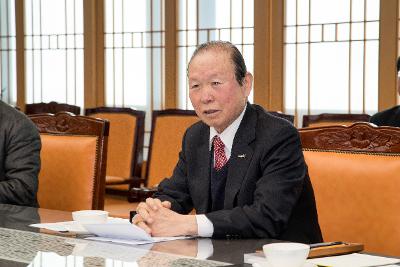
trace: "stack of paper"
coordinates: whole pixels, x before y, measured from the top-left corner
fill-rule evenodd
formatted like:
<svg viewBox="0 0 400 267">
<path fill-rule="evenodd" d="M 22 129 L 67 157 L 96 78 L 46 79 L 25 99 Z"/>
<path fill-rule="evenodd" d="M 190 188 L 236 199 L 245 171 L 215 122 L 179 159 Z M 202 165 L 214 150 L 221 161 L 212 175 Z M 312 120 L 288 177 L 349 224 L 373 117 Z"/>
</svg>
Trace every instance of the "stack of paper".
<svg viewBox="0 0 400 267">
<path fill-rule="evenodd" d="M 143 244 L 174 240 L 190 238 L 185 236 L 175 237 L 151 237 L 149 234 L 139 227 L 133 224 L 91 224 L 89 225 L 85 225 L 85 228 L 91 233 L 96 235 L 96 237 L 88 237 L 87 239 L 100 241 L 104 241 L 120 243 L 129 244 Z"/>
<path fill-rule="evenodd" d="M 130 223 L 127 219 L 113 218 L 109 218 L 106 224 L 88 224 L 82 225 L 73 221 L 53 223 L 35 224 L 31 224 L 32 227 L 42 228 L 54 231 L 65 232 L 72 232 L 82 234 L 89 234 L 96 235 L 85 238 L 92 240 L 112 242 L 128 244 L 144 244 L 174 240 L 191 238 L 186 236 L 174 237 L 151 237 L 149 234 L 139 227 Z"/>
<path fill-rule="evenodd" d="M 48 223 L 44 223 L 32 224 L 29 226 L 33 227 L 45 229 L 60 232 L 70 232 L 80 234 L 91 234 L 83 226 L 79 223 L 75 221 L 63 221 L 65 222 Z M 113 223 L 120 224 L 129 224 L 129 220 L 125 219 L 112 217 L 108 217 L 107 224 Z"/>
</svg>

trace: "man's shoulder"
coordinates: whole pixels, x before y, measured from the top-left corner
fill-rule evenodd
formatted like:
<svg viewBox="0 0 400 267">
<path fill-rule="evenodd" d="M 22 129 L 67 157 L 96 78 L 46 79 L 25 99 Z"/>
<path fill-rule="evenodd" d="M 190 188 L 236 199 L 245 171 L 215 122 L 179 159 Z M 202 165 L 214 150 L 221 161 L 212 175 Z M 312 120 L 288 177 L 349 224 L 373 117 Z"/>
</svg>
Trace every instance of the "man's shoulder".
<svg viewBox="0 0 400 267">
<path fill-rule="evenodd" d="M 372 116 L 373 117 L 377 116 L 381 116 L 395 114 L 400 114 L 400 105 L 396 106 L 390 108 L 377 113 Z"/>
<path fill-rule="evenodd" d="M 8 104 L 1 101 L 0 102 L 0 115 L 2 119 L 2 123 L 7 122 L 13 122 L 21 119 L 27 116 L 24 115 L 24 114 Z"/>
<path fill-rule="evenodd" d="M 204 132 L 209 130 L 209 128 L 203 121 L 199 120 L 199 121 L 193 124 L 187 128 L 186 133 L 187 134 L 193 135 L 194 134 L 200 134 Z"/>
<path fill-rule="evenodd" d="M 295 130 L 297 130 L 296 129 L 292 123 L 285 119 L 280 117 L 278 117 L 265 110 L 265 109 L 258 105 L 253 104 L 252 107 L 257 117 L 257 130 L 259 131 L 263 131 L 272 133 L 275 132 L 283 130 L 281 129 Z"/>
<path fill-rule="evenodd" d="M 384 110 L 375 114 L 370 118 L 370 122 L 371 122 L 379 126 L 400 126 L 400 106 L 394 106 L 394 107 Z"/>
<path fill-rule="evenodd" d="M 23 113 L 19 111 L 13 107 L 5 103 L 0 101 L 0 128 L 8 130 L 12 128 L 15 129 L 19 129 L 20 127 L 27 128 L 27 127 L 31 129 L 35 128 L 33 122 Z"/>
</svg>

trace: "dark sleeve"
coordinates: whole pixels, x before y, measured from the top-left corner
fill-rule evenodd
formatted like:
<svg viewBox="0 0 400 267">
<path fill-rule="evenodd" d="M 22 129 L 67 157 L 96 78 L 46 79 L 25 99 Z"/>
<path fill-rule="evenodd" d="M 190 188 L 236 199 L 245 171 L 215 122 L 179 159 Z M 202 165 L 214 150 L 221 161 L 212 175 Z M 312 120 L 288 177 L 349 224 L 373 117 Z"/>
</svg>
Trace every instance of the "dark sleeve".
<svg viewBox="0 0 400 267">
<path fill-rule="evenodd" d="M 370 122 L 378 126 L 379 126 L 380 123 L 378 117 L 379 117 L 379 113 L 377 113 L 370 117 L 369 122 Z"/>
<path fill-rule="evenodd" d="M 272 144 L 265 144 L 257 143 L 257 146 L 264 146 L 259 155 L 255 155 L 249 170 L 259 168 L 259 172 L 250 173 L 251 177 L 247 173 L 247 179 L 252 179 L 256 185 L 252 185 L 247 182 L 247 188 L 242 188 L 242 194 L 252 194 L 252 201 L 247 205 L 237 206 L 230 210 L 222 210 L 213 212 L 206 214 L 207 218 L 213 223 L 214 229 L 213 237 L 217 238 L 226 237 L 227 235 L 241 237 L 276 238 L 280 236 L 287 226 L 293 210 L 303 190 L 303 186 L 306 175 L 306 168 L 301 148 L 300 140 L 297 131 L 294 127 L 284 127 L 274 135 L 272 141 L 264 141 L 265 143 L 272 142 Z"/>
<path fill-rule="evenodd" d="M 187 166 L 185 152 L 184 154 L 185 148 L 186 132 L 183 138 L 181 151 L 179 154 L 179 159 L 171 177 L 165 179 L 160 183 L 158 187 L 158 192 L 153 197 L 158 198 L 163 201 L 170 201 L 172 205 L 171 209 L 177 212 L 182 214 L 186 214 L 190 212 L 193 208 L 193 203 L 188 189 L 187 176 Z"/>
<path fill-rule="evenodd" d="M 34 124 L 27 117 L 23 117 L 13 123 L 10 123 L 10 127 L 6 130 L 4 152 L 4 176 L 0 184 L 0 203 L 12 204 L 30 206 L 37 206 L 36 196 L 38 188 L 38 175 L 40 168 L 40 154 L 41 144 L 39 134 Z"/>
</svg>

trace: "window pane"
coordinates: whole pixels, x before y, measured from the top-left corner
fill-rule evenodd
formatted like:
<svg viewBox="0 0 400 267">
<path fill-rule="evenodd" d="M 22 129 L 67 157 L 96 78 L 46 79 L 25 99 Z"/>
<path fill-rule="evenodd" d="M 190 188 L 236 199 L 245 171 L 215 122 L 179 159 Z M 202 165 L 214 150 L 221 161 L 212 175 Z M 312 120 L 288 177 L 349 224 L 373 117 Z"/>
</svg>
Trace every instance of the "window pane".
<svg viewBox="0 0 400 267">
<path fill-rule="evenodd" d="M 25 0 L 25 29 L 26 87 L 26 99 L 27 103 L 43 102 L 58 101 L 57 102 L 73 104 L 83 107 L 83 85 L 84 81 L 83 64 L 83 0 Z"/>
<path fill-rule="evenodd" d="M 163 109 L 164 71 L 164 55 L 165 51 L 164 20 L 164 0 L 105 0 L 105 87 L 106 105 L 118 107 L 130 107 L 146 111 L 145 132 L 145 143 L 144 156 L 146 159 L 148 149 L 149 139 L 149 135 L 151 128 L 151 114 L 152 110 Z"/>
<path fill-rule="evenodd" d="M 14 105 L 16 104 L 16 42 L 15 19 L 15 2 L 7 0 L 0 0 L 0 78 L 1 100 L 7 103 Z"/>
<path fill-rule="evenodd" d="M 364 1 L 356 0 L 331 0 L 303 1 L 285 0 L 288 7 L 284 14 L 293 14 L 285 20 L 285 112 L 297 115 L 297 125 L 302 126 L 302 114 L 337 113 L 373 113 L 377 111 L 378 103 L 378 76 L 379 18 L 379 0 Z M 295 44 L 295 35 L 299 44 Z M 294 13 L 297 17 L 293 18 Z"/>
<path fill-rule="evenodd" d="M 161 108 L 161 94 L 164 83 L 154 81 L 163 81 L 163 73 L 162 69 L 164 48 L 164 19 L 163 14 L 164 2 L 160 0 L 154 0 L 150 1 L 142 0 L 105 0 L 105 47 L 106 61 L 105 65 L 106 75 L 106 106 L 120 106 L 151 110 Z"/>
</svg>

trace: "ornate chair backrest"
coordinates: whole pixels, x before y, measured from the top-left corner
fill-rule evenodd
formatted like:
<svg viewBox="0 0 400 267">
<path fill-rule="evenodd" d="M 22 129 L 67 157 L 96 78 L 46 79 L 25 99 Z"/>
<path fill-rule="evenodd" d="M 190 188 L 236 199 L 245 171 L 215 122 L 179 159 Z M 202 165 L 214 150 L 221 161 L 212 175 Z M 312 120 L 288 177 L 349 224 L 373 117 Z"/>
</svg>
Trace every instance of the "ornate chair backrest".
<svg viewBox="0 0 400 267">
<path fill-rule="evenodd" d="M 182 138 L 187 128 L 199 120 L 195 112 L 190 110 L 181 110 L 169 109 L 171 110 L 153 111 L 152 116 L 152 130 L 150 140 L 149 152 L 146 171 L 145 182 L 146 186 L 151 187 L 156 185 L 165 178 L 170 177 L 175 166 L 178 160 L 178 155 L 182 146 Z"/>
<path fill-rule="evenodd" d="M 312 128 L 304 128 L 299 130 L 305 158 L 315 194 L 319 221 L 323 235 L 325 241 L 343 241 L 364 243 L 366 251 L 395 255 L 400 255 L 400 208 L 400 128 L 388 127 L 375 127 L 367 123 L 356 123 L 350 126 L 331 126 Z"/>
<path fill-rule="evenodd" d="M 55 114 L 63 111 L 70 112 L 76 115 L 80 115 L 80 107 L 78 106 L 63 103 L 59 103 L 52 101 L 53 102 L 45 103 L 38 103 L 26 104 L 25 111 L 26 109 L 25 113 L 29 115 L 34 114 L 48 113 Z"/>
<path fill-rule="evenodd" d="M 303 127 L 318 127 L 323 126 L 340 125 L 344 125 L 346 126 L 351 125 L 356 122 L 368 122 L 370 117 L 370 115 L 366 114 L 342 114 L 326 113 L 322 113 L 324 114 L 314 115 L 304 115 L 303 118 Z"/>
<path fill-rule="evenodd" d="M 142 163 L 143 155 L 144 124 L 145 112 L 136 110 L 129 108 L 100 107 L 98 108 L 88 109 L 84 110 L 86 115 L 92 117 L 104 119 L 108 120 L 110 123 L 110 131 L 108 139 L 107 164 L 107 170 L 106 185 L 118 184 L 118 178 L 126 182 L 121 184 L 129 184 L 129 179 L 125 179 L 135 176 L 140 176 L 140 164 Z"/>
<path fill-rule="evenodd" d="M 76 116 L 67 112 L 61 112 L 56 114 L 44 114 L 30 115 L 31 120 L 35 123 L 40 133 L 42 145 L 41 156 L 41 170 L 39 176 L 39 181 L 38 200 L 40 207 L 44 208 L 70 211 L 86 209 L 103 209 L 104 205 L 104 187 L 107 152 L 107 138 L 109 129 L 109 125 L 108 121 L 84 116 Z"/>
</svg>

